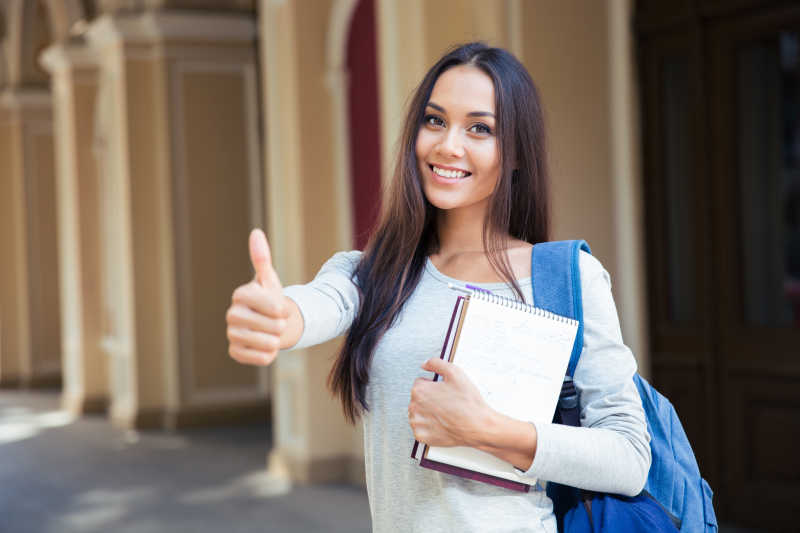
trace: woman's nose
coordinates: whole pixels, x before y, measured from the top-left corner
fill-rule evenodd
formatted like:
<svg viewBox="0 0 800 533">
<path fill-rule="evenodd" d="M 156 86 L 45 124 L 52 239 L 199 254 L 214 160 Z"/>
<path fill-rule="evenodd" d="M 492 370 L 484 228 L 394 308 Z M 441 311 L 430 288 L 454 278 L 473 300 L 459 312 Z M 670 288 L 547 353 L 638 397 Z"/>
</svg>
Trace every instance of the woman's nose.
<svg viewBox="0 0 800 533">
<path fill-rule="evenodd" d="M 438 149 L 441 154 L 453 157 L 461 157 L 464 155 L 463 140 L 461 137 L 460 132 L 454 128 L 446 131 L 441 141 L 438 145 Z"/>
</svg>

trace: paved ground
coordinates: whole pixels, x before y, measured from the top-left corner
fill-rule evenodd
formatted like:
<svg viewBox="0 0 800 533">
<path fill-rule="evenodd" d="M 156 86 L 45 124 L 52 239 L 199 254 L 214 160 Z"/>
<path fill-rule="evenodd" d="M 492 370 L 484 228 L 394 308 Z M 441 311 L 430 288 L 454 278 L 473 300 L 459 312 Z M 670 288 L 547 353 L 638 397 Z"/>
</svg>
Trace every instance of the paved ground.
<svg viewBox="0 0 800 533">
<path fill-rule="evenodd" d="M 269 436 L 265 427 L 239 427 L 177 432 L 126 432 L 112 428 L 104 417 L 89 417 L 74 421 L 58 409 L 58 397 L 55 393 L 0 391 L 0 533 L 92 533 L 315 532 L 370 532 L 369 510 L 365 491 L 348 486 L 290 487 L 266 476 L 265 467 Z"/>
<path fill-rule="evenodd" d="M 0 533 L 245 533 L 249 532 L 358 533 L 371 531 L 366 492 L 350 486 L 334 485 L 294 488 L 265 475 L 266 454 L 270 437 L 266 427 L 234 427 L 175 432 L 128 432 L 115 429 L 101 415 L 73 420 L 58 408 L 58 394 L 51 392 L 0 391 Z M 719 533 L 753 533 L 757 531 L 722 526 Z"/>
</svg>

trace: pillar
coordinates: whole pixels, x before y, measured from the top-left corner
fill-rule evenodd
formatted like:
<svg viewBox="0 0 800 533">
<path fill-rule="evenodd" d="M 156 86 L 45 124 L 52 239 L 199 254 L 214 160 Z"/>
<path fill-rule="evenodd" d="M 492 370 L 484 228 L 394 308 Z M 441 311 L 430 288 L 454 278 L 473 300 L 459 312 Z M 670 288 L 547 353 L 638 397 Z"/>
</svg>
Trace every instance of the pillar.
<svg viewBox="0 0 800 533">
<path fill-rule="evenodd" d="M 81 38 L 52 45 L 42 54 L 42 64 L 51 72 L 55 139 L 57 208 L 59 233 L 58 241 L 60 271 L 63 375 L 62 403 L 66 409 L 76 414 L 105 411 L 108 395 L 108 361 L 101 349 L 103 314 L 101 295 L 101 227 L 97 162 L 93 152 L 97 82 L 97 66 L 93 55 Z"/>
</svg>

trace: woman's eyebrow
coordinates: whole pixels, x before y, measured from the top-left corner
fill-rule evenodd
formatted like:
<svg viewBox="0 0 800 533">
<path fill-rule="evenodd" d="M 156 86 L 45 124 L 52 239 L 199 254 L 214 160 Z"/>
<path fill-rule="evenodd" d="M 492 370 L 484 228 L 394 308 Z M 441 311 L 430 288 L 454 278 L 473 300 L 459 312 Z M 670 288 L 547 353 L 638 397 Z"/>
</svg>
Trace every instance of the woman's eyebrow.
<svg viewBox="0 0 800 533">
<path fill-rule="evenodd" d="M 474 117 L 486 116 L 490 117 L 495 118 L 495 114 L 487 111 L 473 111 L 468 113 L 467 112 L 467 116 Z M 427 105 L 444 114 L 446 114 L 446 110 L 441 106 L 432 102 L 428 102 Z"/>
</svg>

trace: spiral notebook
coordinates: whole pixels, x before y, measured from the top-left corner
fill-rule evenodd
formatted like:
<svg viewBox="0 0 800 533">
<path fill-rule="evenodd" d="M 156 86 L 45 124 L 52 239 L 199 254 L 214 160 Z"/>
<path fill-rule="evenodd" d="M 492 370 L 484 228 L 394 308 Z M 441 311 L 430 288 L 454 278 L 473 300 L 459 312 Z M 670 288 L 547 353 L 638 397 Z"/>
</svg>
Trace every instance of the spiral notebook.
<svg viewBox="0 0 800 533">
<path fill-rule="evenodd" d="M 440 356 L 461 368 L 479 390 L 489 407 L 516 419 L 535 422 L 548 422 L 552 420 L 578 328 L 579 322 L 521 302 L 496 295 L 467 285 L 466 295 L 457 298 Z M 415 442 L 412 451 L 412 457 L 419 460 L 420 466 L 519 491 L 527 491 L 537 480 L 518 475 L 512 465 L 488 453 L 470 447 L 432 447 Z"/>
</svg>

